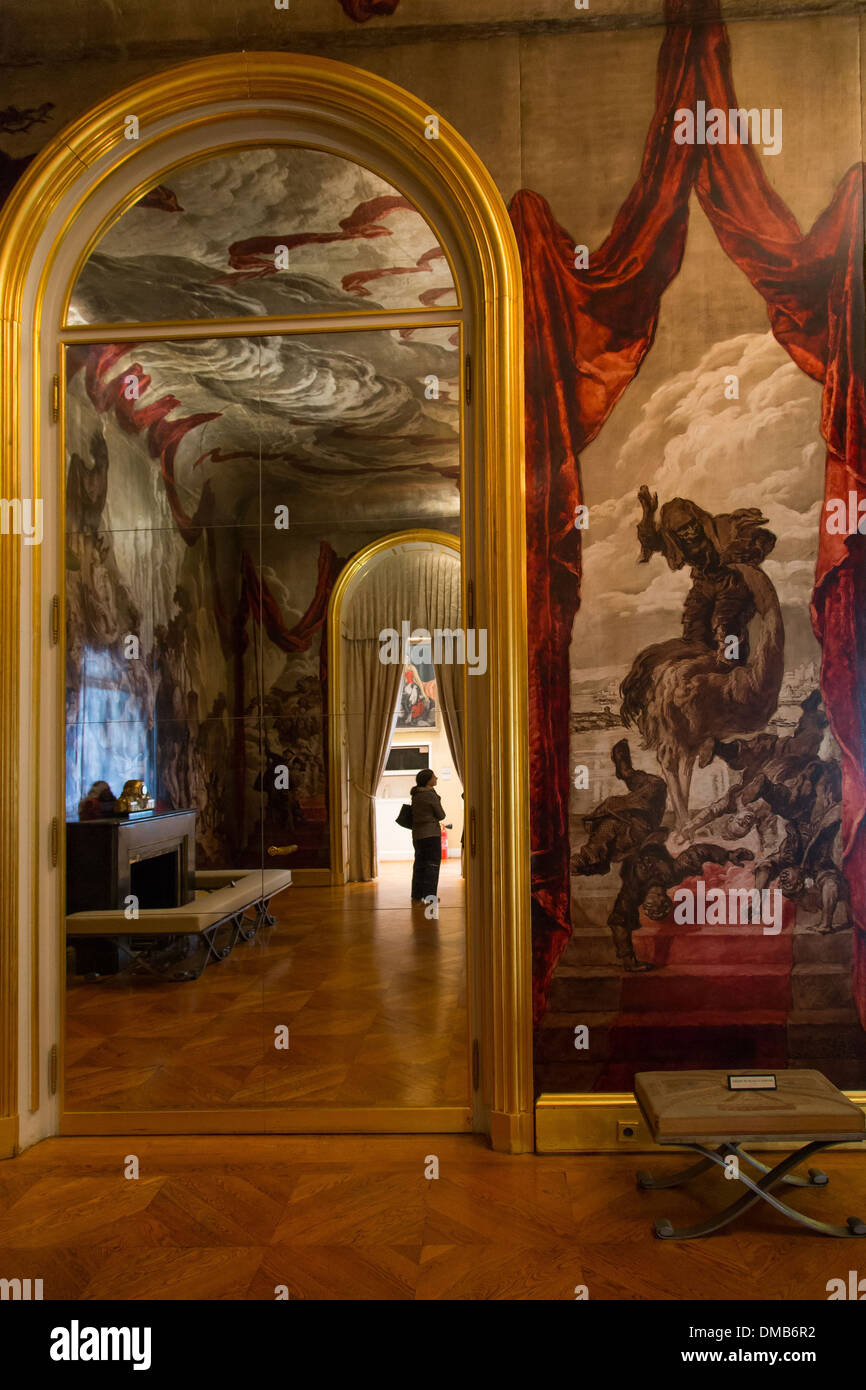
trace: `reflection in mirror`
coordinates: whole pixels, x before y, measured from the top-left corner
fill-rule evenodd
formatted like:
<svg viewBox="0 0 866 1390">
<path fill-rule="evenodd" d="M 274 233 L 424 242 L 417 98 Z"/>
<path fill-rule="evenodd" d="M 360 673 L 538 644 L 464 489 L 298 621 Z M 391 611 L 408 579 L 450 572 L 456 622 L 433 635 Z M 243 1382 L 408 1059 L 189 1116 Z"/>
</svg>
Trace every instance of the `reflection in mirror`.
<svg viewBox="0 0 866 1390">
<path fill-rule="evenodd" d="M 459 648 L 435 649 L 432 629 L 459 629 L 460 328 L 453 326 L 70 346 L 66 351 L 66 664 L 67 968 L 65 1105 L 68 1110 L 144 1111 L 309 1106 L 465 1106 L 468 1102 L 462 842 L 463 673 Z M 414 638 L 383 660 L 382 628 Z M 395 824 L 402 802 L 418 803 L 414 831 Z M 340 627 L 335 671 L 329 666 L 329 615 Z M 398 532 L 407 543 L 385 547 L 386 564 L 375 543 Z"/>
<path fill-rule="evenodd" d="M 88 257 L 73 288 L 67 318 L 69 325 L 219 318 L 276 317 L 391 309 L 445 308 L 457 305 L 455 284 L 449 262 L 434 230 L 410 200 L 368 169 L 339 156 L 306 147 L 285 145 L 236 149 L 170 170 L 104 233 Z"/>
</svg>

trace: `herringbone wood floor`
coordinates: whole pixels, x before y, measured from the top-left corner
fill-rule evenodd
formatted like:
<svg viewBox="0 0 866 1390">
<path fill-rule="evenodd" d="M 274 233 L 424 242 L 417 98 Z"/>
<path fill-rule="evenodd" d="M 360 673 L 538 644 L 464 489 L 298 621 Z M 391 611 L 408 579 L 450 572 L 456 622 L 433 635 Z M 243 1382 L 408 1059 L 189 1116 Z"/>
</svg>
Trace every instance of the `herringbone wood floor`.
<svg viewBox="0 0 866 1390">
<path fill-rule="evenodd" d="M 587 1285 L 590 1300 L 781 1299 L 827 1300 L 826 1282 L 864 1265 L 866 1243 L 810 1236 L 765 1206 L 723 1234 L 693 1243 L 656 1241 L 649 1226 L 656 1214 L 687 1222 L 733 1198 L 721 1173 L 709 1173 L 686 1191 L 638 1192 L 633 1179 L 636 1166 L 665 1167 L 679 1160 L 678 1155 L 517 1157 L 493 1154 L 479 1138 L 429 1135 L 414 1137 L 208 1137 L 50 1140 L 0 1165 L 0 1277 L 43 1278 L 45 1299 L 274 1299 L 276 1285 L 287 1285 L 292 1299 L 436 1300 L 440 1299 L 573 1300 L 576 1285 Z M 801 1209 L 839 1222 L 851 1213 L 866 1217 L 866 1162 L 855 1152 L 821 1155 L 830 1187 L 793 1194 Z M 122 1175 L 128 1154 L 138 1155 L 141 1176 L 128 1180 Z M 428 1155 L 439 1157 L 439 1179 L 425 1178 Z"/>
<path fill-rule="evenodd" d="M 382 862 L 378 880 L 335 888 L 294 886 L 271 903 L 278 922 L 247 943 L 240 942 L 226 960 L 207 968 L 197 981 L 177 983 L 140 976 L 120 975 L 92 983 L 73 978 L 67 991 L 65 1046 L 65 1108 L 69 1110 L 145 1110 L 309 1105 L 378 1106 L 467 1105 L 470 1094 L 466 1023 L 464 882 L 457 859 L 441 865 L 439 920 L 430 920 L 409 902 L 411 863 Z M 275 1049 L 275 1027 L 289 1027 L 289 1048 Z"/>
</svg>

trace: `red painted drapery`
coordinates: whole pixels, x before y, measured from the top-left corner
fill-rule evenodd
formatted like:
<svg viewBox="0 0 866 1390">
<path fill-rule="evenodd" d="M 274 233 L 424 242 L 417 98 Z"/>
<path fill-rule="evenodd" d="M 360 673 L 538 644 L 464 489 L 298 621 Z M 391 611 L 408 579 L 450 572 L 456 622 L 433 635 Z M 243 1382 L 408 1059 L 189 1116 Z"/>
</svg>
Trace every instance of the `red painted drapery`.
<svg viewBox="0 0 866 1390">
<path fill-rule="evenodd" d="M 668 26 L 659 55 L 656 110 L 647 139 L 640 174 L 603 245 L 589 256 L 588 269 L 575 269 L 575 240 L 557 224 L 544 198 L 522 189 L 511 202 L 511 215 L 522 257 L 525 301 L 526 416 L 534 1011 L 537 1022 L 545 1010 L 551 976 L 570 934 L 568 802 L 569 643 L 580 596 L 580 549 L 574 509 L 580 501 L 579 454 L 601 427 L 653 341 L 662 293 L 681 266 L 692 186 L 724 249 L 766 299 L 773 333 L 800 367 L 824 385 L 821 427 L 828 448 L 826 497 L 864 494 L 863 165 L 848 171 L 828 208 L 805 237 L 764 176 L 759 156 L 750 145 L 679 145 L 673 140 L 674 112 L 704 99 L 708 108 L 736 109 L 727 33 L 720 21 L 719 0 L 666 0 Z M 854 989 L 862 1017 L 866 1023 L 866 784 L 864 780 L 866 633 L 863 538 L 830 537 L 822 525 L 812 619 L 823 646 L 822 687 L 831 724 L 842 749 L 845 793 L 845 856 L 855 915 Z"/>
<path fill-rule="evenodd" d="M 248 551 L 243 551 L 241 563 L 242 591 L 241 606 L 245 612 L 251 612 L 255 622 L 264 627 L 269 639 L 286 654 L 307 651 L 314 635 L 325 623 L 330 596 L 342 565 L 331 545 L 325 541 L 320 541 L 316 590 L 306 612 L 292 629 L 287 629 L 280 612 L 278 603 L 266 583 L 259 575 Z"/>
</svg>

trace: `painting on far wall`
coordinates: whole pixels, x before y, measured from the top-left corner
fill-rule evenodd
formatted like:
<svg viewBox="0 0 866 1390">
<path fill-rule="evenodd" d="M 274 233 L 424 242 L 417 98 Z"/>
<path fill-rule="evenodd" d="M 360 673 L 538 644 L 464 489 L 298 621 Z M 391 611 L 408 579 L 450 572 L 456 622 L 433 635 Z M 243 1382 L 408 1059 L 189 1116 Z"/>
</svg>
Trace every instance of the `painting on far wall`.
<svg viewBox="0 0 866 1390">
<path fill-rule="evenodd" d="M 435 671 L 429 660 L 429 651 L 422 642 L 408 645 L 408 663 L 404 668 L 398 701 L 395 728 L 399 730 L 432 729 L 437 728 L 437 699 Z"/>
</svg>

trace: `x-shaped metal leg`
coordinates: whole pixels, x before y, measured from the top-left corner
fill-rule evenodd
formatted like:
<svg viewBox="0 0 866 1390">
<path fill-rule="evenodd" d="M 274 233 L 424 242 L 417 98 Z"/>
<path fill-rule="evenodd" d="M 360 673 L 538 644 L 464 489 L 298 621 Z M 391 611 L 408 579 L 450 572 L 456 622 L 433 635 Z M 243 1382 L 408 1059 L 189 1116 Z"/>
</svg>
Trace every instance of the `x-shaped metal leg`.
<svg viewBox="0 0 866 1390">
<path fill-rule="evenodd" d="M 637 1186 L 642 1189 L 668 1189 L 684 1186 L 694 1178 L 707 1171 L 714 1165 L 715 1158 L 702 1158 L 699 1162 L 687 1168 L 665 1176 L 655 1177 L 647 1170 L 639 1170 L 636 1175 Z M 724 1156 L 735 1154 L 739 1160 L 748 1163 L 764 1174 L 771 1171 L 767 1166 L 745 1151 L 737 1144 L 729 1142 L 716 1151 Z M 780 1180 L 793 1186 L 804 1187 L 826 1185 L 829 1180 L 822 1170 L 811 1168 L 808 1178 L 786 1175 Z"/>
<path fill-rule="evenodd" d="M 259 903 L 260 917 L 260 925 L 274 925 L 277 920 L 270 910 L 270 898 L 262 898 Z"/>
<path fill-rule="evenodd" d="M 829 1181 L 828 1177 L 822 1170 L 815 1168 L 809 1168 L 807 1178 L 794 1175 L 787 1175 L 781 1180 L 790 1185 L 802 1187 L 827 1185 Z M 761 1162 L 752 1155 L 746 1152 L 737 1144 L 729 1143 L 727 1147 L 742 1161 L 744 1161 L 765 1174 L 771 1171 L 768 1166 Z"/>
<path fill-rule="evenodd" d="M 678 1186 L 714 1165 L 726 1168 L 726 1158 L 733 1154 L 748 1161 L 763 1171 L 763 1175 L 757 1183 L 740 1171 L 736 1180 L 745 1185 L 749 1190 L 728 1207 L 694 1226 L 675 1228 L 667 1218 L 657 1218 L 654 1224 L 655 1235 L 663 1239 L 691 1239 L 709 1235 L 729 1224 L 762 1199 L 791 1219 L 817 1233 L 835 1237 L 866 1237 L 866 1223 L 855 1217 L 848 1217 L 846 1227 L 835 1226 L 804 1215 L 774 1197 L 770 1189 L 785 1181 L 789 1172 L 816 1152 L 832 1147 L 831 1142 L 813 1141 L 794 1153 L 787 1156 L 771 1170 L 738 1150 L 739 1146 L 733 1143 L 722 1144 L 716 1152 L 698 1144 L 684 1145 L 703 1156 L 701 1160 L 679 1174 L 656 1180 L 644 1171 L 638 1174 L 638 1186 L 643 1187 L 667 1187 Z M 812 1170 L 809 1177 L 816 1186 L 827 1182 L 825 1175 L 818 1170 Z M 811 1185 L 802 1178 L 797 1185 Z"/>
<path fill-rule="evenodd" d="M 239 916 L 239 930 L 241 938 L 246 942 L 254 938 L 261 924 L 261 914 L 257 910 L 254 919 L 246 915 L 247 909 Z"/>
</svg>

